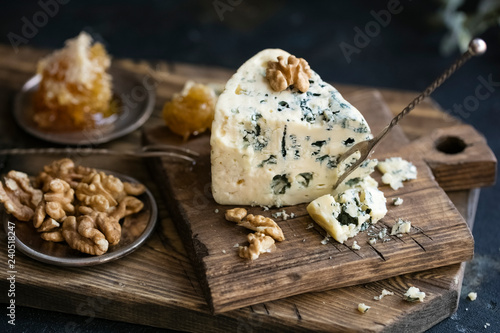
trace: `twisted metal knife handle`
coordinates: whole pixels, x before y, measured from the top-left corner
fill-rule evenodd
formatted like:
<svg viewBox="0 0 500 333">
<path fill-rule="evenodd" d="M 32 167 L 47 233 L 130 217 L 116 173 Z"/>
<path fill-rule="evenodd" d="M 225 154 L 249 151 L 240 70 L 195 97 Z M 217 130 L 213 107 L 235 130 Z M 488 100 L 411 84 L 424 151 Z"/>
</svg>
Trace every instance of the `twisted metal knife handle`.
<svg viewBox="0 0 500 333">
<path fill-rule="evenodd" d="M 360 154 L 359 159 L 344 171 L 338 178 L 333 188 L 335 189 L 364 161 L 369 157 L 375 147 L 388 132 L 404 117 L 418 105 L 424 98 L 428 96 L 469 59 L 474 56 L 483 54 L 486 50 L 486 43 L 481 39 L 475 39 L 470 42 L 468 50 L 439 77 L 419 95 L 415 98 L 396 116 L 390 122 L 377 136 L 367 141 L 362 141 L 353 146 L 338 159 L 338 165 L 359 150 Z"/>
<path fill-rule="evenodd" d="M 472 40 L 469 44 L 468 50 L 458 59 L 439 77 L 434 81 L 419 95 L 415 98 L 397 115 L 391 121 L 377 137 L 375 141 L 377 142 L 385 136 L 393 127 L 397 125 L 402 118 L 403 118 L 427 97 L 433 93 L 436 88 L 437 88 L 468 60 L 473 56 L 478 56 L 484 54 L 487 48 L 486 43 L 481 39 L 477 38 Z"/>
</svg>

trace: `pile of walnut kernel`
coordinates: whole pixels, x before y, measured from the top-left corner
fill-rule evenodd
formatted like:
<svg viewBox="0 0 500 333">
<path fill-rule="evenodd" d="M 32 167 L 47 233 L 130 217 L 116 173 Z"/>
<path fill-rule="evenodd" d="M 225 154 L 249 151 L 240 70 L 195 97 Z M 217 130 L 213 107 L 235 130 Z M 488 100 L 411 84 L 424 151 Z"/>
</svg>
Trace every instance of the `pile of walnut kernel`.
<svg viewBox="0 0 500 333">
<path fill-rule="evenodd" d="M 261 254 L 273 251 L 275 248 L 275 240 L 280 242 L 286 239 L 281 229 L 276 222 L 269 218 L 259 215 L 247 214 L 247 210 L 243 208 L 234 208 L 226 211 L 225 216 L 226 220 L 237 223 L 238 225 L 256 232 L 254 233 L 248 233 L 247 238 L 249 245 L 247 246 L 239 246 L 239 257 L 253 260 L 257 259 Z"/>
<path fill-rule="evenodd" d="M 145 187 L 141 184 L 135 184 L 124 182 L 117 178 L 94 169 L 76 165 L 71 159 L 65 158 L 54 162 L 44 167 L 43 171 L 37 176 L 33 186 L 27 174 L 16 171 L 11 171 L 5 176 L 3 185 L 0 181 L 0 200 L 8 213 L 12 214 L 19 221 L 31 221 L 43 240 L 54 242 L 65 242 L 73 249 L 92 255 L 101 255 L 107 252 L 110 245 L 115 245 L 119 243 L 121 236 L 121 226 L 119 222 L 123 217 L 139 212 L 144 206 L 143 202 L 135 197 L 145 192 Z"/>
</svg>

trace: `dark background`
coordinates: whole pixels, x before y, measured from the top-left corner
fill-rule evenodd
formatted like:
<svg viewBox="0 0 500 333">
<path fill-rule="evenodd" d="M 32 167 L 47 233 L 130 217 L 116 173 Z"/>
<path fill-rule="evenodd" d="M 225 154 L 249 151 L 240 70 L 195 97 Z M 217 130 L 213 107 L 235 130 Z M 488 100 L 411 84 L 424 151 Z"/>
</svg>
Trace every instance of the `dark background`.
<svg viewBox="0 0 500 333">
<path fill-rule="evenodd" d="M 458 51 L 448 56 L 442 56 L 438 50 L 446 29 L 436 21 L 441 8 L 438 1 L 421 1 L 401 0 L 402 12 L 391 16 L 391 21 L 348 61 L 344 56 L 339 45 L 343 42 L 354 46 L 355 27 L 362 29 L 374 19 L 370 12 L 386 9 L 388 1 L 255 1 L 223 0 L 219 2 L 238 4 L 219 15 L 214 5 L 215 1 L 131 1 L 70 1 L 60 6 L 58 11 L 26 44 L 33 47 L 60 48 L 65 40 L 85 30 L 104 43 L 110 53 L 116 58 L 156 59 L 237 68 L 247 59 L 264 48 L 279 47 L 307 60 L 313 69 L 327 81 L 421 91 L 460 55 Z M 500 187 L 496 186 L 482 190 L 473 233 L 476 241 L 474 261 L 468 265 L 458 312 L 433 328 L 430 332 L 500 332 L 500 215 L 499 211 Z M 481 84 L 477 77 L 490 78 L 500 86 L 500 29 L 494 26 L 481 35 L 489 45 L 487 54 L 470 62 L 434 93 L 433 97 L 442 107 L 483 133 L 497 156 L 500 152 L 500 98 L 499 87 L 473 111 L 464 116 L 453 112 L 453 104 L 462 104 L 467 96 L 474 96 L 476 87 Z M 18 307 L 16 314 L 16 331 L 62 332 L 68 320 L 79 323 L 81 331 L 120 332 L 124 331 L 151 332 L 158 329 L 127 324 Z M 0 5 L 0 43 L 10 44 L 9 33 L 22 34 L 23 16 L 30 20 L 41 8 L 37 1 L 3 1 Z M 470 290 L 478 291 L 478 300 L 472 303 L 464 298 Z M 482 326 L 487 322 L 492 325 L 486 329 Z M 2 314 L 2 326 L 7 325 Z"/>
</svg>

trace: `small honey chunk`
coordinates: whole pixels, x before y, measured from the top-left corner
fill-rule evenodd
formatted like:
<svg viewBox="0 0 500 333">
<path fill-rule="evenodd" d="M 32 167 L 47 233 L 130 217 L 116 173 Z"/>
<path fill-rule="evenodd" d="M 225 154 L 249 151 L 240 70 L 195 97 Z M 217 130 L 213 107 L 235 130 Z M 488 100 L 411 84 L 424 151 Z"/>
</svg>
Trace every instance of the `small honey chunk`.
<svg viewBox="0 0 500 333">
<path fill-rule="evenodd" d="M 34 96 L 34 120 L 39 128 L 52 131 L 72 131 L 95 127 L 102 119 L 107 118 L 119 111 L 116 101 L 112 101 L 112 86 L 111 77 L 107 72 L 111 61 L 103 45 L 99 43 L 93 43 L 91 36 L 83 32 L 77 37 L 66 41 L 64 48 L 56 51 L 39 61 L 37 71 L 41 78 L 39 88 Z"/>
<path fill-rule="evenodd" d="M 206 85 L 189 82 L 187 82 L 181 94 L 174 95 L 173 99 L 165 104 L 163 110 L 163 117 L 168 128 L 173 132 L 183 137 L 184 141 L 188 139 L 190 135 L 197 135 L 211 128 L 212 121 L 213 121 L 216 98 L 214 91 Z"/>
</svg>

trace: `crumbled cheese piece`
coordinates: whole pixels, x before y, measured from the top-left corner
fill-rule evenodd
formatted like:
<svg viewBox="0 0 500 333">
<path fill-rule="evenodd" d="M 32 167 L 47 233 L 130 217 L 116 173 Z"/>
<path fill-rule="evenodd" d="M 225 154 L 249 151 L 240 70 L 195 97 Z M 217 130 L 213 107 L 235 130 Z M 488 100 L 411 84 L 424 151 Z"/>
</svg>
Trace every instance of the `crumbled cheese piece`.
<svg viewBox="0 0 500 333">
<path fill-rule="evenodd" d="M 401 217 L 392 228 L 391 233 L 391 235 L 396 235 L 405 233 L 409 233 L 411 229 L 411 222 L 406 220 L 402 220 Z"/>
<path fill-rule="evenodd" d="M 226 254 L 226 250 L 222 250 L 222 253 Z"/>
<path fill-rule="evenodd" d="M 311 223 L 307 225 L 306 229 L 310 229 L 314 227 L 314 225 L 315 224 Z"/>
<path fill-rule="evenodd" d="M 214 213 L 215 211 L 215 213 L 219 213 L 219 209 L 215 209 Z"/>
<path fill-rule="evenodd" d="M 379 239 L 384 239 L 386 237 L 387 233 L 387 228 L 383 227 L 385 228 L 382 228 L 378 234 Z"/>
<path fill-rule="evenodd" d="M 490 323 L 486 323 L 484 326 L 484 328 L 486 328 L 490 326 Z"/>
<path fill-rule="evenodd" d="M 351 247 L 353 250 L 359 250 L 362 248 L 358 245 L 357 241 L 354 241 Z"/>
<path fill-rule="evenodd" d="M 366 313 L 371 307 L 366 305 L 363 303 L 359 303 L 358 306 L 358 311 L 361 313 Z"/>
<path fill-rule="evenodd" d="M 349 238 L 353 237 L 361 231 L 366 230 L 370 224 L 374 224 L 387 214 L 387 209 L 385 204 L 386 200 L 383 193 L 377 188 L 378 184 L 373 178 L 367 175 L 364 179 L 360 180 L 352 187 L 334 196 L 329 194 L 318 198 L 310 203 L 307 207 L 307 211 L 314 221 L 320 225 L 326 231 L 336 240 L 340 243 L 342 243 Z"/>
<path fill-rule="evenodd" d="M 412 163 L 402 159 L 401 157 L 395 157 L 393 158 L 389 158 L 384 161 L 380 161 L 377 166 L 379 170 L 383 173 L 382 182 L 390 185 L 392 189 L 396 190 L 399 188 L 403 187 L 402 182 L 408 180 L 417 179 L 417 169 Z"/>
<path fill-rule="evenodd" d="M 394 293 L 385 289 L 383 289 L 381 294 L 378 296 L 374 296 L 374 300 L 380 301 L 383 297 L 387 296 L 394 295 Z"/>
<path fill-rule="evenodd" d="M 322 245 L 326 245 L 329 241 L 329 237 L 331 237 L 327 234 L 323 240 L 321 242 Z"/>
<path fill-rule="evenodd" d="M 283 210 L 282 212 L 282 216 L 283 220 L 287 220 L 290 215 L 285 212 L 287 211 Z"/>
<path fill-rule="evenodd" d="M 234 248 L 238 248 L 239 247 L 239 243 L 234 243 L 236 244 L 232 247 Z"/>
<path fill-rule="evenodd" d="M 423 302 L 423 300 L 426 296 L 425 292 L 421 292 L 419 289 L 419 288 L 414 287 L 410 287 L 403 296 L 404 296 L 404 300 L 411 302 L 413 302 L 418 301 Z"/>
<path fill-rule="evenodd" d="M 295 218 L 295 214 L 293 212 L 291 213 L 290 214 L 290 218 L 293 218 L 291 219 Z"/>
<path fill-rule="evenodd" d="M 371 246 L 372 245 L 376 244 L 377 240 L 376 238 L 372 237 L 368 240 L 368 242 Z"/>
<path fill-rule="evenodd" d="M 275 212 L 277 213 L 273 213 L 272 216 L 273 218 L 277 218 L 282 216 L 283 213 L 281 212 Z"/>
<path fill-rule="evenodd" d="M 399 206 L 403 204 L 403 199 L 399 197 L 395 198 L 393 198 L 393 205 L 395 206 Z"/>
<path fill-rule="evenodd" d="M 472 301 L 475 301 L 477 298 L 477 293 L 475 292 L 471 292 L 468 294 L 468 298 Z"/>
<path fill-rule="evenodd" d="M 269 209 L 269 207 L 267 206 L 262 206 L 262 207 L 264 211 L 268 211 Z"/>
</svg>

